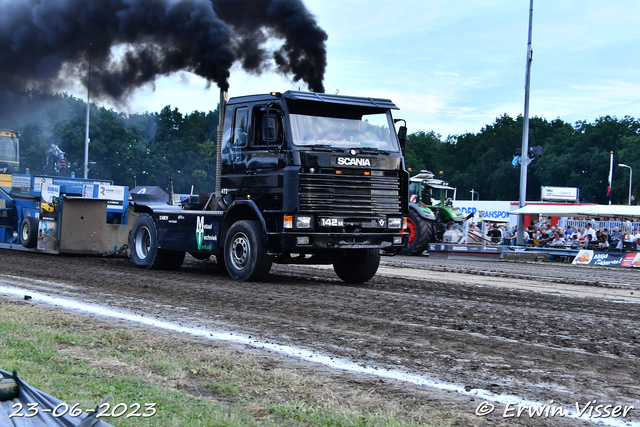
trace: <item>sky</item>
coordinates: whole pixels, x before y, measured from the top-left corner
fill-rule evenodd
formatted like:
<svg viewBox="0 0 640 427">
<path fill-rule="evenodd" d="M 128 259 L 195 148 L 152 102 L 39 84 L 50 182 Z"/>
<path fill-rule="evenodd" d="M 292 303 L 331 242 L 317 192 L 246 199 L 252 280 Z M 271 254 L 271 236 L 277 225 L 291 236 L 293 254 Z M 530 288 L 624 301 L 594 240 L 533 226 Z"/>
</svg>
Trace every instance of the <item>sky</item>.
<svg viewBox="0 0 640 427">
<path fill-rule="evenodd" d="M 515 117 L 524 113 L 525 83 L 530 0 L 398 0 L 303 0 L 307 7 L 328 35 L 327 47 L 328 63 L 324 83 L 326 92 L 358 96 L 389 98 L 401 109 L 393 115 L 406 120 L 409 132 L 432 131 L 444 137 L 479 132 L 503 113 Z M 591 123 L 601 116 L 640 118 L 640 32 L 637 28 L 640 20 L 640 3 L 636 0 L 613 0 L 609 2 L 585 0 L 534 0 L 533 9 L 532 50 L 529 115 L 552 120 L 558 118 L 571 124 L 583 120 Z M 167 104 L 183 113 L 215 110 L 220 95 L 215 84 L 208 88 L 205 80 L 186 71 L 170 76 L 157 79 L 154 85 L 139 90 L 130 101 L 127 108 L 113 107 L 119 111 L 136 112 L 157 112 Z M 234 66 L 231 71 L 229 97 L 294 89 L 308 90 L 304 84 L 267 70 L 260 75 L 249 75 Z M 74 95 L 85 98 L 86 94 L 79 90 Z"/>
</svg>

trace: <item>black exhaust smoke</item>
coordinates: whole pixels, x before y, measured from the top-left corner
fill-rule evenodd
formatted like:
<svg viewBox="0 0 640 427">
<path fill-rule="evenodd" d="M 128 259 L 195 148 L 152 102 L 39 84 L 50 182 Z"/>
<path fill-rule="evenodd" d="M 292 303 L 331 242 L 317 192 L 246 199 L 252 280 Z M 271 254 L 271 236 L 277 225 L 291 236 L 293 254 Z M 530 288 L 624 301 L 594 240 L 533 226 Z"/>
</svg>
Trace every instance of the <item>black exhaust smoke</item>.
<svg viewBox="0 0 640 427">
<path fill-rule="evenodd" d="M 124 101 L 139 87 L 154 82 L 157 77 L 183 70 L 195 73 L 226 91 L 231 67 L 237 61 L 246 71 L 258 74 L 270 68 L 273 60 L 278 71 L 292 77 L 294 81 L 304 81 L 311 91 L 324 92 L 323 79 L 326 66 L 326 35 L 300 0 L 4 0 L 0 4 L 0 91 L 6 88 L 37 89 L 47 92 L 63 89 L 70 80 L 86 82 L 87 62 L 91 61 L 91 89 L 93 97 Z M 269 39 L 283 40 L 282 47 L 270 53 L 265 46 Z"/>
</svg>

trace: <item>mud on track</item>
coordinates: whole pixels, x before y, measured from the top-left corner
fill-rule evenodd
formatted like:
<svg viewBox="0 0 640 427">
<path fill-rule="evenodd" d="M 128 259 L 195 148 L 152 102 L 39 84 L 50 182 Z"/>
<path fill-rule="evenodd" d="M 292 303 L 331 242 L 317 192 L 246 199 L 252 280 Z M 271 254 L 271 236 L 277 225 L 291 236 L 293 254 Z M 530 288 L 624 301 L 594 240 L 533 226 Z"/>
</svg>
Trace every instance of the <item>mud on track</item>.
<svg viewBox="0 0 640 427">
<path fill-rule="evenodd" d="M 402 370 L 477 389 L 513 395 L 545 404 L 583 405 L 589 401 L 636 406 L 627 419 L 640 421 L 640 272 L 634 270 L 584 267 L 570 265 L 473 261 L 441 261 L 420 257 L 400 257 L 385 259 L 381 273 L 365 285 L 350 286 L 340 282 L 330 268 L 275 266 L 266 280 L 258 283 L 235 283 L 216 267 L 215 261 L 200 262 L 189 258 L 177 273 L 136 269 L 128 259 L 51 256 L 2 250 L 3 266 L 0 281 L 8 286 L 18 286 L 62 297 L 76 299 L 176 323 L 213 329 L 220 328 L 259 337 L 263 340 L 301 347 L 366 365 Z M 529 425 L 583 425 L 583 421 L 569 420 L 521 419 L 516 422 Z M 480 403 L 465 397 L 470 412 Z M 434 391 L 437 399 L 447 398 Z M 425 391 L 414 387 L 421 397 Z"/>
</svg>

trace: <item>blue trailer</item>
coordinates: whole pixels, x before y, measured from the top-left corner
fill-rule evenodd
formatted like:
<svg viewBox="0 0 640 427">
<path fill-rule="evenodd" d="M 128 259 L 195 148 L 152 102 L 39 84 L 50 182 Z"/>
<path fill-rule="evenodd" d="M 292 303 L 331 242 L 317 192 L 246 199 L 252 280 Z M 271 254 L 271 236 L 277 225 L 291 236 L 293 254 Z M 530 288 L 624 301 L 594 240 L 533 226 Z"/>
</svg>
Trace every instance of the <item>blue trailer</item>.
<svg viewBox="0 0 640 427">
<path fill-rule="evenodd" d="M 82 179 L 78 178 L 25 175 L 13 174 L 11 178 L 11 186 L 6 182 L 0 189 L 0 248 L 39 251 L 48 253 L 105 254 L 122 252 L 126 247 L 131 226 L 135 220 L 131 215 L 128 206 L 128 187 L 113 185 L 112 181 Z"/>
</svg>

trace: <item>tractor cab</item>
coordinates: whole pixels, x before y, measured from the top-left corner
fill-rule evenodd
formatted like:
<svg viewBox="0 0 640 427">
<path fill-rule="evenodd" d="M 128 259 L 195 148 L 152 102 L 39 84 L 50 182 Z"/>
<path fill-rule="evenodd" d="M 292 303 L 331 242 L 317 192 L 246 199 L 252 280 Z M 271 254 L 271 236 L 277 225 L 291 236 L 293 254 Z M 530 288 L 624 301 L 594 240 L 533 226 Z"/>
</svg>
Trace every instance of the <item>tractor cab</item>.
<svg viewBox="0 0 640 427">
<path fill-rule="evenodd" d="M 435 178 L 433 173 L 425 170 L 411 178 L 409 190 L 411 203 L 416 203 L 423 206 L 430 206 L 444 208 L 449 208 L 452 212 L 451 216 L 452 220 L 462 215 L 457 208 L 453 208 L 453 201 L 455 197 L 456 188 L 449 186 L 448 182 Z"/>
<path fill-rule="evenodd" d="M 418 174 L 410 178 L 409 190 L 410 202 L 409 216 L 407 221 L 409 233 L 408 246 L 403 250 L 403 254 L 414 255 L 421 254 L 430 242 L 441 242 L 447 229 L 463 224 L 464 217 L 461 211 L 453 206 L 456 189 L 443 180 L 435 178 L 432 172 L 423 170 Z"/>
</svg>

